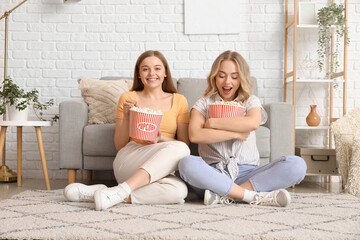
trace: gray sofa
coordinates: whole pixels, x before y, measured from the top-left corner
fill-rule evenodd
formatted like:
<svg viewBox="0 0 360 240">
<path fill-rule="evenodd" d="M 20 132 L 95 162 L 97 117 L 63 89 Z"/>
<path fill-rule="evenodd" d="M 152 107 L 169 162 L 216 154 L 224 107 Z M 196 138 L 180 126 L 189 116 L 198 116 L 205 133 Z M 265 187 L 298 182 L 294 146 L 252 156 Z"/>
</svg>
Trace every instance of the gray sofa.
<svg viewBox="0 0 360 240">
<path fill-rule="evenodd" d="M 117 152 L 114 146 L 113 139 L 115 124 L 88 124 L 88 106 L 81 97 L 74 99 L 70 99 L 60 103 L 60 118 L 59 122 L 60 126 L 60 169 L 68 169 L 68 179 L 69 183 L 75 182 L 76 170 L 112 170 L 112 163 Z M 265 104 L 264 107 L 268 114 L 268 118 L 267 122 L 256 130 L 257 144 L 260 154 L 261 165 L 268 163 L 283 155 L 294 155 L 294 110 L 292 104 L 280 103 L 274 103 L 272 104 Z M 184 95 L 187 99 L 190 107 L 202 96 L 207 85 L 206 79 L 180 78 L 181 79 L 173 79 L 179 93 Z M 191 144 L 191 150 L 192 154 L 197 155 L 197 145 Z M 253 78 L 254 86 L 254 94 L 257 95 L 257 90 L 256 79 Z M 108 80 L 110 78 L 102 78 Z"/>
</svg>

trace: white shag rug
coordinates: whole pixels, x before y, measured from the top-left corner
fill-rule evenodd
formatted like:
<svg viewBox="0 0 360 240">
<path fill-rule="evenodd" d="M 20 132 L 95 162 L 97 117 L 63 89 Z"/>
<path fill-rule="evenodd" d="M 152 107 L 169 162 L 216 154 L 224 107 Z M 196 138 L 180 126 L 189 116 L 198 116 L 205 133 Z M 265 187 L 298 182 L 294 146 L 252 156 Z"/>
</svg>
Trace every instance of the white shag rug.
<svg viewBox="0 0 360 240">
<path fill-rule="evenodd" d="M 246 204 L 240 204 L 205 206 L 199 202 L 186 203 L 182 205 L 139 205 L 121 204 L 105 211 L 94 211 L 94 203 L 82 203 L 66 202 L 62 194 L 62 190 L 29 190 L 0 202 L 0 239 L 145 239 L 158 240 L 167 239 L 207 239 L 211 240 L 220 239 L 330 239 L 360 239 L 360 198 L 347 194 L 292 194 L 292 204 L 286 208 L 282 208 L 259 206 L 253 206 Z"/>
</svg>

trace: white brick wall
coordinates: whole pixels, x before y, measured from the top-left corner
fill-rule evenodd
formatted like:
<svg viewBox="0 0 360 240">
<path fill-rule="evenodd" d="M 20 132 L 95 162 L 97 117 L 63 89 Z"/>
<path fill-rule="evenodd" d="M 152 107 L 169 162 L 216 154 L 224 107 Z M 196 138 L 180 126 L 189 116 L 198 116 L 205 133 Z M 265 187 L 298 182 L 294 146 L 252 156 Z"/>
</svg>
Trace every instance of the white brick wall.
<svg viewBox="0 0 360 240">
<path fill-rule="evenodd" d="M 252 75 L 258 79 L 259 97 L 266 103 L 283 101 L 283 82 L 284 2 L 276 0 L 257 1 L 241 0 L 243 8 L 239 9 L 242 24 L 238 26 L 240 34 L 218 35 L 184 35 L 183 0 L 84 0 L 75 4 L 63 4 L 63 0 L 30 0 L 11 14 L 9 21 L 9 68 L 8 73 L 15 81 L 28 89 L 35 87 L 39 90 L 43 101 L 54 97 L 56 105 L 50 112 L 58 112 L 58 103 L 71 97 L 79 97 L 80 93 L 77 89 L 77 79 L 82 76 L 96 78 L 109 75 L 131 76 L 136 58 L 144 51 L 150 49 L 160 50 L 167 57 L 174 77 L 206 77 L 213 61 L 219 53 L 229 49 L 239 51 L 250 64 Z M 360 107 L 360 86 L 359 82 L 360 60 L 360 3 L 349 0 L 349 32 L 351 40 L 348 57 L 348 112 L 355 107 Z M 23 172 L 25 177 L 43 177 L 34 129 L 25 127 L 23 141 Z M 58 123 L 51 127 L 43 129 L 50 178 L 65 178 L 65 172 L 59 170 Z M 11 169 L 16 170 L 16 129 L 10 129 L 7 136 L 6 163 Z M 298 140 L 309 138 L 303 144 L 320 146 L 326 143 L 326 133 L 317 131 L 306 132 L 297 130 Z M 297 121 L 302 122 L 310 110 L 308 106 L 316 101 L 311 99 L 299 104 Z M 0 21 L 0 77 L 3 77 L 4 21 Z M 21 0 L 1 0 L 0 14 L 16 5 Z M 319 103 L 324 102 L 324 98 L 328 96 L 320 87 L 313 87 Z M 307 35 L 302 40 L 304 44 L 309 44 L 316 51 L 316 43 L 311 35 Z M 338 97 L 334 104 L 337 116 L 341 113 L 341 102 Z M 319 114 L 327 114 L 328 110 L 320 107 Z M 310 95 L 305 89 L 304 96 Z"/>
</svg>

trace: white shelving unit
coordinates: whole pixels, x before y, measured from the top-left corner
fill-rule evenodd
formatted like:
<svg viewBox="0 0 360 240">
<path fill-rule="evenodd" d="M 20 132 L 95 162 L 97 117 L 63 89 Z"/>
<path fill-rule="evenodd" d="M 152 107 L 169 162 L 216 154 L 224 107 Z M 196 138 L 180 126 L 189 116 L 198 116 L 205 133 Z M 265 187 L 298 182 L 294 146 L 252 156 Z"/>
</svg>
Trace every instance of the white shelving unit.
<svg viewBox="0 0 360 240">
<path fill-rule="evenodd" d="M 332 148 L 332 134 L 330 130 L 330 124 L 337 119 L 333 117 L 333 102 L 334 88 L 333 79 L 297 79 L 297 70 L 296 65 L 297 61 L 296 57 L 297 55 L 297 51 L 302 49 L 297 49 L 298 34 L 297 30 L 301 28 L 318 28 L 318 25 L 305 25 L 307 24 L 298 25 L 298 0 L 294 0 L 294 7 L 292 20 L 289 16 L 289 4 L 288 0 L 285 0 L 285 26 L 284 61 L 284 102 L 287 102 L 287 96 L 288 86 L 292 87 L 290 91 L 292 91 L 292 103 L 294 106 L 295 111 L 294 112 L 295 130 L 329 130 L 329 139 L 328 148 Z M 322 83 L 330 85 L 329 102 L 329 126 L 316 126 L 318 127 L 300 126 L 296 124 L 296 108 L 297 84 L 312 84 L 315 83 Z M 344 39 L 344 49 L 343 72 L 333 73 L 334 78 L 342 77 L 344 79 L 339 79 L 336 83 L 342 84 L 343 94 L 343 116 L 346 112 L 346 92 L 347 84 L 346 86 L 347 76 L 347 44 L 345 44 L 347 37 L 345 34 Z M 288 71 L 288 53 L 292 55 L 292 70 Z M 292 34 L 292 43 L 293 47 L 292 52 L 288 51 L 289 35 Z M 347 28 L 348 8 L 347 0 L 345 0 L 345 12 L 346 26 Z M 332 43 L 332 51 L 334 51 L 334 32 L 331 39 Z M 317 42 L 312 43 L 317 45 Z"/>
<path fill-rule="evenodd" d="M 296 126 L 295 129 L 298 130 L 329 130 L 330 128 L 330 126 L 318 126 L 314 127 L 306 126 Z"/>
</svg>

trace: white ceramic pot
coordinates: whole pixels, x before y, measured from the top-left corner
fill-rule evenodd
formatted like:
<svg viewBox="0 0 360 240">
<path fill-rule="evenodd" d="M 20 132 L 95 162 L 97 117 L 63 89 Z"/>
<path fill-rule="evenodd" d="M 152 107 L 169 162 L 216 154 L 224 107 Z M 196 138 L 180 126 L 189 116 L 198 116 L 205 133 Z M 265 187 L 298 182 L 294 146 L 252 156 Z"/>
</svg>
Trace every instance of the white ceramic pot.
<svg viewBox="0 0 360 240">
<path fill-rule="evenodd" d="M 15 108 L 15 105 L 13 105 L 7 104 L 7 116 L 8 116 L 7 120 L 10 121 L 27 121 L 28 119 L 28 106 L 27 108 L 23 110 L 19 110 Z M 18 100 L 21 101 L 22 101 L 22 99 Z"/>
</svg>

